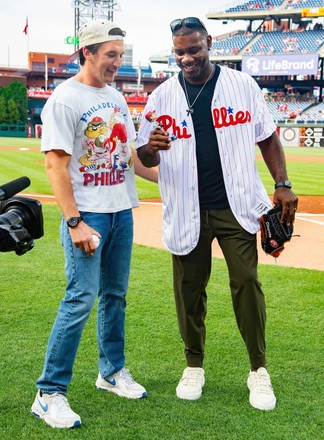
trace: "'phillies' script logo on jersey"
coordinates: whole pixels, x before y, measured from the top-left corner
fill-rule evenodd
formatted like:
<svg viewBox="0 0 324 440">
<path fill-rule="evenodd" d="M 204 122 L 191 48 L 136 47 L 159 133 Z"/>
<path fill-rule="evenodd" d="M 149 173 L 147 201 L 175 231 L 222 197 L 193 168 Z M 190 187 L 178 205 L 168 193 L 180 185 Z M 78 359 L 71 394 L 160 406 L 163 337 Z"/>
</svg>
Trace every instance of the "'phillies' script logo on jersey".
<svg viewBox="0 0 324 440">
<path fill-rule="evenodd" d="M 177 125 L 175 119 L 168 115 L 162 115 L 157 118 L 157 122 L 162 124 L 164 130 L 167 131 L 171 128 L 170 132 L 179 139 L 186 139 L 191 137 L 191 134 L 188 133 L 187 126 L 186 122 L 184 120 L 181 124 L 182 126 Z"/>
<path fill-rule="evenodd" d="M 244 124 L 251 121 L 251 116 L 248 110 L 244 111 L 240 110 L 235 113 L 233 108 L 229 106 L 228 108 L 222 107 L 213 109 L 213 119 L 215 128 L 219 128 L 238 125 L 239 124 Z"/>
<path fill-rule="evenodd" d="M 212 113 L 213 117 L 214 127 L 219 128 L 233 126 L 240 124 L 244 124 L 251 121 L 251 116 L 248 110 L 244 111 L 240 110 L 235 113 L 233 108 L 229 106 L 228 108 L 222 107 L 218 108 L 214 108 Z M 179 139 L 187 139 L 191 137 L 191 134 L 188 133 L 187 125 L 185 120 L 181 122 L 181 127 L 177 124 L 175 119 L 168 115 L 162 115 L 157 118 L 157 122 L 161 123 L 165 131 L 169 130 Z"/>
</svg>

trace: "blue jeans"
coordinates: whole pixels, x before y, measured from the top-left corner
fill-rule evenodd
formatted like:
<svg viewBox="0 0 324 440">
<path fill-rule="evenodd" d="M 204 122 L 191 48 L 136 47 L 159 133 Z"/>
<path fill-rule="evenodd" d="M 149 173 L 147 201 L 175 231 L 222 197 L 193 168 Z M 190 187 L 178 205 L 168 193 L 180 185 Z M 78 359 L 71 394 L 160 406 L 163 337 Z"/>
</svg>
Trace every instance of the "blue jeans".
<svg viewBox="0 0 324 440">
<path fill-rule="evenodd" d="M 126 294 L 128 287 L 133 237 L 133 222 L 132 209 L 109 214 L 81 212 L 85 222 L 101 234 L 100 244 L 93 256 L 88 256 L 85 252 L 80 250 L 73 245 L 65 219 L 62 219 L 60 233 L 65 255 L 65 267 L 67 282 L 65 297 L 61 302 L 50 336 L 47 348 L 43 372 L 36 385 L 44 392 L 50 394 L 56 392 L 65 394 L 72 377 L 73 365 L 83 330 L 98 294 L 98 311 L 97 334 L 99 353 L 99 371 L 103 377 L 107 377 L 123 368 L 125 364 L 124 346 L 125 340 L 125 322 Z"/>
</svg>

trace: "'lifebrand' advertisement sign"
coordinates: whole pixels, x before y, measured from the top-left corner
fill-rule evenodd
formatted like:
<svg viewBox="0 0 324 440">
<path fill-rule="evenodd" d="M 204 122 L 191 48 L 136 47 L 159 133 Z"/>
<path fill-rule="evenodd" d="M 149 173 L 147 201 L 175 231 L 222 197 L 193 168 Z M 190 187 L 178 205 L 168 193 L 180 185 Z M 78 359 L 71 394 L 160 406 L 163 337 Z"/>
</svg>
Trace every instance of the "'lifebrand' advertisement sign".
<svg viewBox="0 0 324 440">
<path fill-rule="evenodd" d="M 264 76 L 295 75 L 314 75 L 318 73 L 318 54 L 304 54 L 300 55 L 281 55 L 259 56 L 242 56 L 242 71 L 254 76 Z"/>
</svg>

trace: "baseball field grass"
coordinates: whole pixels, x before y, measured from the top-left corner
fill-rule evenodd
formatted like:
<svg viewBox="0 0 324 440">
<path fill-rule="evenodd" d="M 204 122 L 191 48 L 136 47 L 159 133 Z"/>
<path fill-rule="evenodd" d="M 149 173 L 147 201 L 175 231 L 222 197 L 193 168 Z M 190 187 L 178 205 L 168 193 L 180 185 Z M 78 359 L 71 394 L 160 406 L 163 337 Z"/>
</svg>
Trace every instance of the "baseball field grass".
<svg viewBox="0 0 324 440">
<path fill-rule="evenodd" d="M 40 151 L 40 139 L 30 138 L 0 138 L 1 170 L 1 179 L 0 184 L 3 184 L 14 179 L 25 175 L 31 178 L 31 186 L 24 192 L 30 192 L 40 194 L 53 194 L 44 169 L 44 156 Z M 290 180 L 293 182 L 295 192 L 299 195 L 324 195 L 324 148 L 286 148 L 287 167 Z M 137 187 L 140 198 L 157 198 L 160 196 L 157 185 L 147 181 L 137 176 Z M 273 181 L 271 176 L 259 154 L 259 150 L 256 148 L 257 160 L 257 165 L 262 179 L 269 194 L 273 194 Z"/>
<path fill-rule="evenodd" d="M 148 390 L 148 398 L 138 401 L 125 399 L 97 390 L 94 385 L 97 376 L 96 305 L 86 325 L 75 363 L 73 379 L 69 389 L 68 398 L 73 409 L 81 415 L 82 426 L 73 430 L 54 430 L 28 412 L 36 394 L 35 382 L 41 373 L 47 341 L 65 286 L 63 251 L 58 236 L 60 213 L 56 205 L 43 205 L 45 235 L 35 242 L 35 247 L 24 255 L 18 256 L 13 252 L 0 252 L 0 323 L 1 345 L 0 354 L 0 439 L 57 439 L 194 440 L 203 438 L 209 440 L 308 440 L 321 438 L 323 431 L 323 296 L 324 272 L 312 270 L 260 265 L 259 274 L 266 296 L 267 306 L 267 341 L 268 365 L 278 402 L 275 411 L 265 412 L 254 410 L 249 404 L 246 383 L 249 367 L 247 355 L 236 325 L 229 292 L 227 270 L 223 260 L 214 259 L 211 278 L 208 288 L 207 340 L 205 364 L 206 382 L 202 399 L 192 402 L 179 400 L 175 394 L 175 388 L 185 366 L 182 343 L 179 335 L 172 292 L 172 272 L 170 254 L 166 251 L 134 244 L 127 309 L 126 330 L 126 365 L 135 377 Z M 24 175 L 30 176 L 31 185 L 26 191 L 40 194 L 51 193 L 44 170 L 43 157 L 39 152 L 38 140 L 11 140 L 0 138 L 0 148 L 2 161 L 1 184 Z M 323 179 L 323 163 L 316 169 L 307 170 L 310 162 L 304 162 L 304 169 L 295 171 L 300 178 L 308 174 L 317 182 Z M 156 185 L 143 181 L 146 197 L 153 198 Z M 316 157 L 323 158 L 324 152 L 316 149 L 308 151 Z M 289 156 L 296 156 L 302 149 L 289 149 Z M 289 162 L 291 181 L 296 162 Z M 305 184 L 303 194 L 315 195 Z M 316 184 L 320 188 L 324 193 L 324 185 Z"/>
</svg>

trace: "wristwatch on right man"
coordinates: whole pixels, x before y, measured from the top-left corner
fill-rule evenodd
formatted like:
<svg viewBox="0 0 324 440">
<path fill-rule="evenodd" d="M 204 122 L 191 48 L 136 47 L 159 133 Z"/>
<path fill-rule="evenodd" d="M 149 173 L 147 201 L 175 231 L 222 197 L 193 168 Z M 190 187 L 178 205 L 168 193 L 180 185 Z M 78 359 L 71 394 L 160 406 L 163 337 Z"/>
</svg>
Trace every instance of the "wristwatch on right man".
<svg viewBox="0 0 324 440">
<path fill-rule="evenodd" d="M 288 180 L 283 180 L 285 181 L 280 181 L 275 184 L 274 187 L 276 189 L 280 187 L 285 187 L 291 189 L 292 187 L 292 183 Z"/>
</svg>

